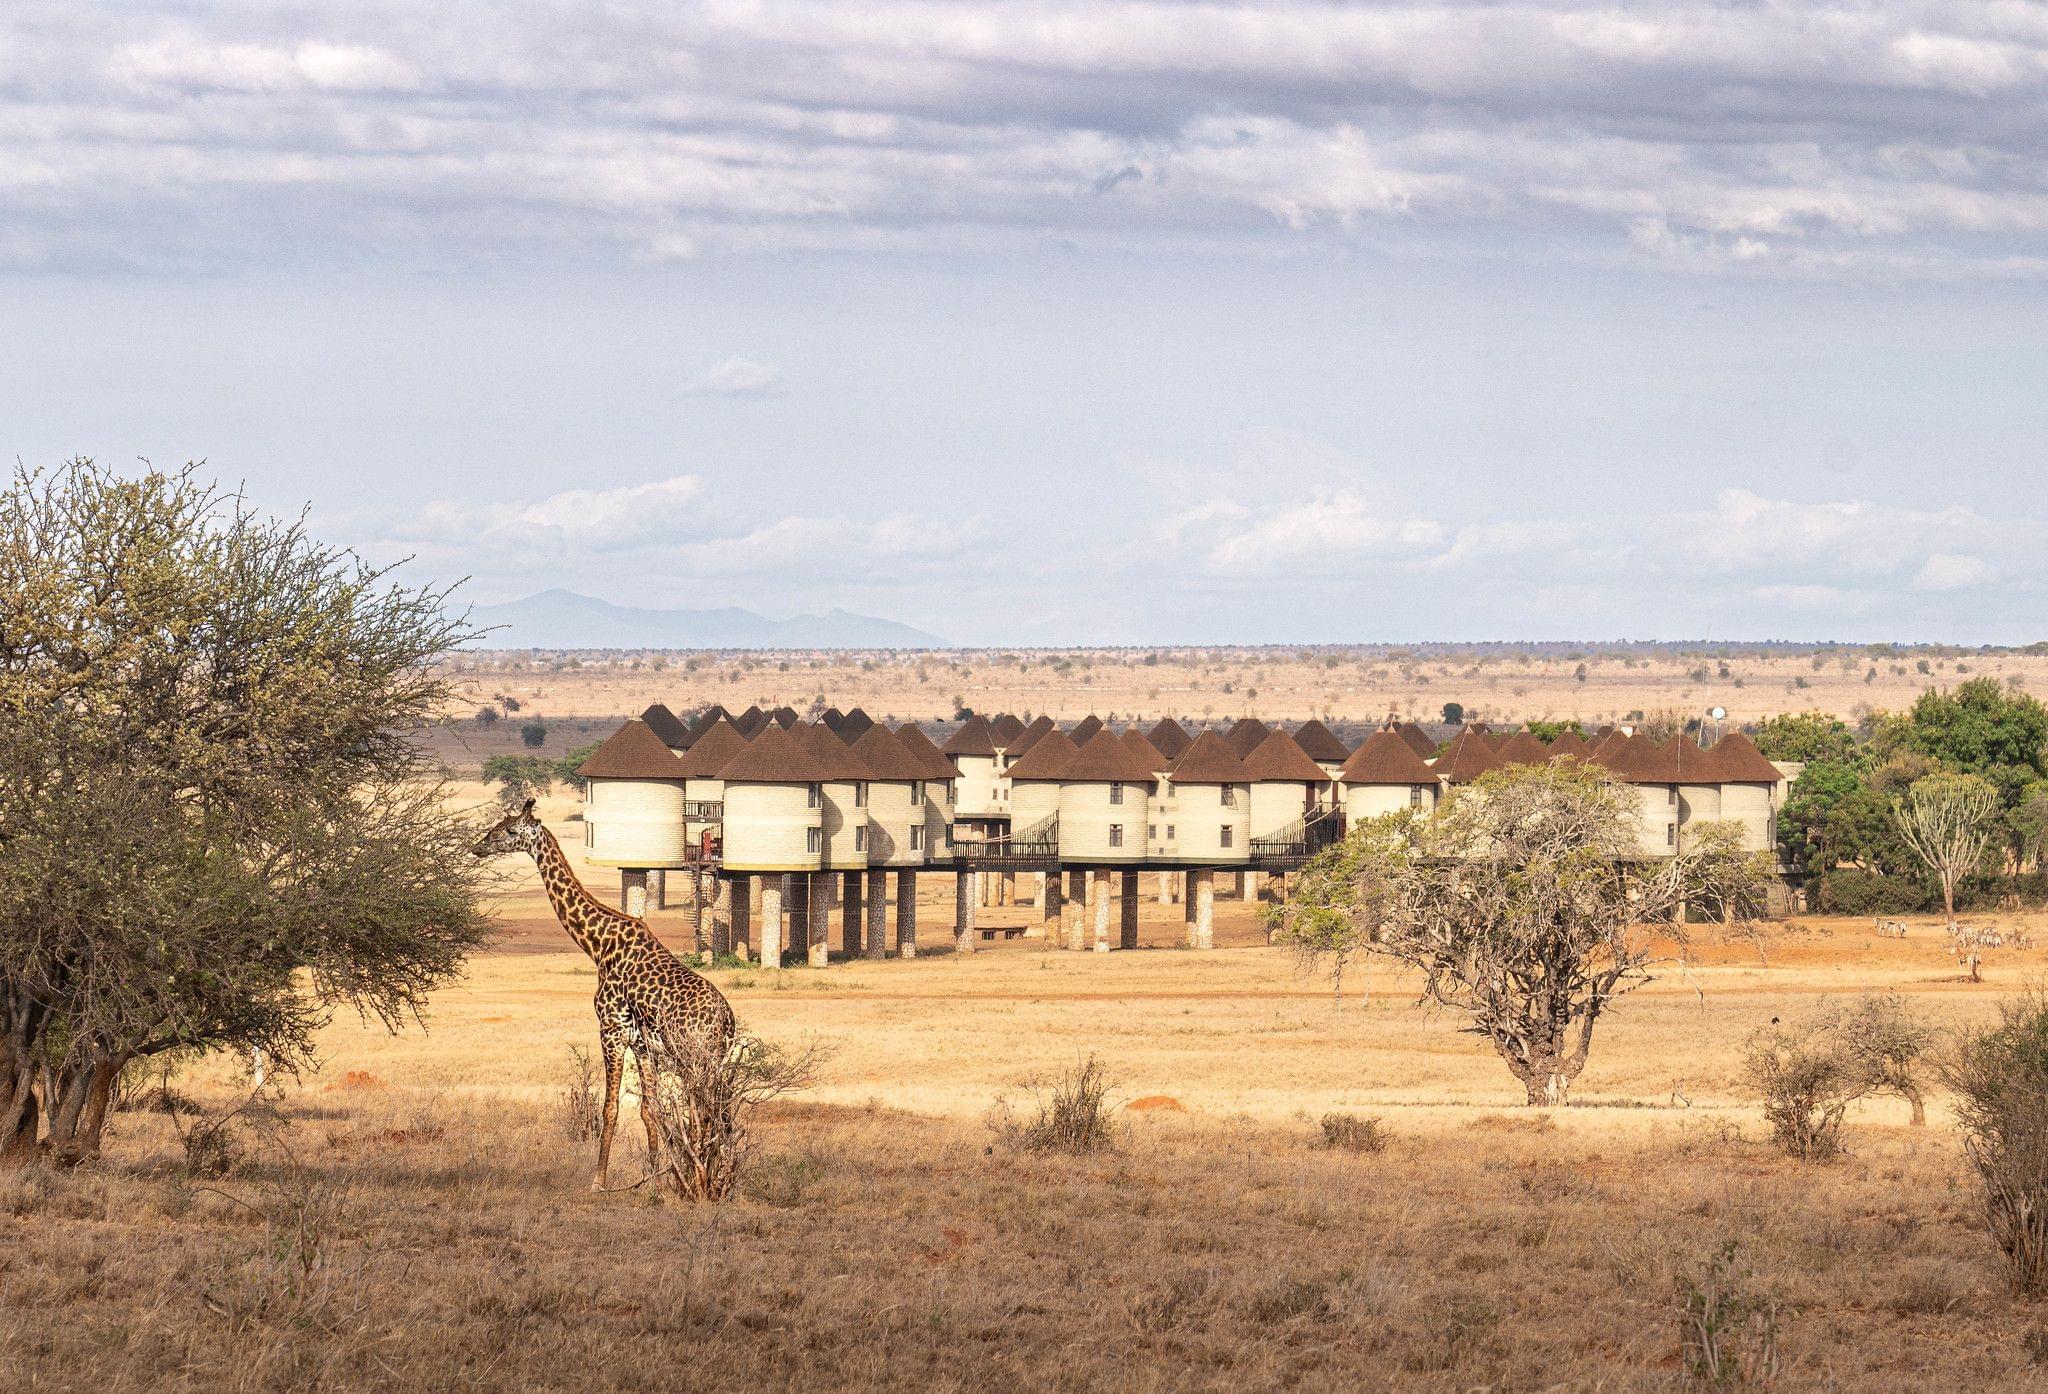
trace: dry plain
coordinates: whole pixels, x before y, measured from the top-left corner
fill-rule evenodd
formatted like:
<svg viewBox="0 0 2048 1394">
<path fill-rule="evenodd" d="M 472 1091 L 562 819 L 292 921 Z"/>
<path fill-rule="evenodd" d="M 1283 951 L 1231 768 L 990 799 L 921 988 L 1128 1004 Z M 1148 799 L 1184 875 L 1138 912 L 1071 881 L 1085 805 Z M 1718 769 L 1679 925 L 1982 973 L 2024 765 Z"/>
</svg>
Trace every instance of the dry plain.
<svg viewBox="0 0 2048 1394">
<path fill-rule="evenodd" d="M 644 1189 L 586 1190 L 592 1147 L 564 1123 L 572 1046 L 591 1043 L 592 968 L 561 937 L 529 876 L 507 867 L 503 940 L 398 1037 L 341 1020 L 324 1035 L 322 1070 L 285 1088 L 281 1124 L 244 1130 L 244 1158 L 224 1179 L 194 1183 L 178 1173 L 172 1121 L 153 1111 L 120 1115 L 106 1165 L 86 1174 L 10 1179 L 0 1197 L 0 1347 L 14 1387 L 38 1390 L 389 1389 L 1658 1389 L 1686 1387 L 1677 1338 L 1685 1294 L 1718 1246 L 1734 1240 L 1746 1289 L 1778 1302 L 1779 1389 L 2038 1389 L 2048 1316 L 2006 1296 L 1943 1106 L 1919 1129 L 1890 1101 L 1858 1106 L 1847 1158 L 1816 1168 L 1775 1154 L 1737 1066 L 1745 1034 L 1826 994 L 1894 987 L 1944 1025 L 1975 1019 L 2048 960 L 2042 949 L 2001 954 L 1981 988 L 1959 983 L 1931 925 L 1894 942 L 1853 921 L 1815 919 L 1776 927 L 1764 949 L 1713 941 L 1605 1020 L 1572 1108 L 1535 1112 L 1480 1042 L 1413 1002 L 1413 984 L 1374 971 L 1341 1007 L 1263 939 L 1247 903 L 1224 902 L 1217 952 L 1177 950 L 1179 908 L 1147 905 L 1139 953 L 1065 953 L 1022 939 L 967 955 L 947 952 L 936 876 L 920 960 L 715 973 L 747 1028 L 775 1041 L 821 1040 L 830 1054 L 812 1089 L 769 1110 L 746 1201 L 712 1209 L 662 1203 Z M 1085 1158 L 1031 1155 L 1006 1145 L 988 1122 L 998 1099 L 1026 1102 L 1025 1082 L 1093 1053 L 1118 1080 L 1120 1146 Z M 1380 1119 L 1392 1141 L 1376 1155 L 1322 1149 L 1317 1120 L 1333 1110 Z M 215 1106 L 233 1096 L 224 1065 L 209 1064 L 180 1086 Z M 613 1182 L 629 1186 L 643 1162 L 630 1118 Z M 654 917 L 674 943 L 683 918 Z"/>
</svg>

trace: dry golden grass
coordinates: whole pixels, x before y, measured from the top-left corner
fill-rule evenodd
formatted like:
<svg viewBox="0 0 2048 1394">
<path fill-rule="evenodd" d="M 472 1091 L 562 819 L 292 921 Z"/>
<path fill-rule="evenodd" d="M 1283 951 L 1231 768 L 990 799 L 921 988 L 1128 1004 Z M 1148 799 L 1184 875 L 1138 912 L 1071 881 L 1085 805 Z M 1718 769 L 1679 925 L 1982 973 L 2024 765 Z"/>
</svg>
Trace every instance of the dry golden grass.
<svg viewBox="0 0 2048 1394">
<path fill-rule="evenodd" d="M 435 1000 L 424 1029 L 395 1038 L 342 1021 L 325 1034 L 325 1069 L 287 1092 L 288 1125 L 219 1182 L 184 1179 L 168 1119 L 123 1113 L 101 1170 L 0 1179 L 0 1363 L 30 1389 L 985 1389 L 1684 1388 L 1678 1336 L 1685 1284 L 1723 1240 L 1737 1239 L 1754 1288 L 1782 1300 L 1780 1389 L 2037 1389 L 2048 1316 L 2006 1296 L 1946 1119 L 1911 1130 L 1902 1104 L 1870 1103 L 1853 1114 L 1846 1160 L 1816 1168 L 1777 1156 L 1738 1078 L 1739 1045 L 1752 1026 L 1827 993 L 1890 985 L 1944 1024 L 1973 1019 L 2048 958 L 2048 950 L 2006 955 L 1982 989 L 1959 984 L 1931 929 L 1899 943 L 1844 921 L 1812 921 L 1780 933 L 1763 968 L 1747 945 L 1705 945 L 1701 967 L 1636 994 L 1604 1024 L 1574 1107 L 1547 1115 L 1515 1106 L 1520 1089 L 1477 1041 L 1411 1001 L 1412 986 L 1377 974 L 1342 1010 L 1257 939 L 1248 905 L 1225 903 L 1223 951 L 1068 954 L 1022 940 L 967 956 L 716 974 L 749 1029 L 781 1042 L 819 1036 L 834 1050 L 814 1090 L 771 1111 L 747 1202 L 711 1210 L 585 1190 L 592 1148 L 561 1125 L 570 1045 L 590 1043 L 592 971 L 516 886 L 506 902 L 525 952 L 488 955 Z M 1121 1147 L 1082 1159 L 1010 1151 L 987 1124 L 995 1100 L 1092 1052 L 1119 1080 Z M 1333 1111 L 1380 1119 L 1392 1142 L 1378 1154 L 1324 1148 L 1320 1118 Z M 225 1066 L 210 1064 L 184 1086 L 215 1104 L 229 1098 Z M 639 1173 L 639 1127 L 625 1118 L 615 1183 Z M 1147 906 L 1146 942 L 1175 938 L 1178 907 Z"/>
</svg>

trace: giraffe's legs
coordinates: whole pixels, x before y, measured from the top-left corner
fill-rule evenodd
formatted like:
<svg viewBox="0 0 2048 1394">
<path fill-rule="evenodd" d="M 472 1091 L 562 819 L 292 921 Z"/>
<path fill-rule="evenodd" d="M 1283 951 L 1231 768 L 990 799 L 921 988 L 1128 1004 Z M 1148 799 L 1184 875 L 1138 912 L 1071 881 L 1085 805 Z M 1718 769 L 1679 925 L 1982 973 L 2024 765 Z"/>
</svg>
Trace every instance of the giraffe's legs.
<svg viewBox="0 0 2048 1394">
<path fill-rule="evenodd" d="M 650 1172 L 659 1172 L 662 1163 L 663 1151 L 653 1095 L 658 1086 L 658 1076 L 640 1053 L 636 1052 L 635 1058 L 640 1077 L 639 1115 L 646 1132 L 649 1168 Z"/>
<path fill-rule="evenodd" d="M 607 1029 L 601 1031 L 601 1046 L 604 1066 L 605 1088 L 596 1172 L 591 1183 L 591 1190 L 602 1190 L 606 1186 L 610 1152 L 618 1110 L 624 1062 L 623 1044 L 617 1032 Z"/>
</svg>

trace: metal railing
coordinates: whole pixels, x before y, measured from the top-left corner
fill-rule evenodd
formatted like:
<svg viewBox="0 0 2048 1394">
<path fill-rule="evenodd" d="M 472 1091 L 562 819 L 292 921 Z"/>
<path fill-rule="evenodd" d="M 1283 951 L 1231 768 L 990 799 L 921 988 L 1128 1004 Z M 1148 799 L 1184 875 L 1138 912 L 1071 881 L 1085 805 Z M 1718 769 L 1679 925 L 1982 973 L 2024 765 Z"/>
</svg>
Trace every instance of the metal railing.
<svg viewBox="0 0 2048 1394">
<path fill-rule="evenodd" d="M 1059 865 L 1058 818 L 1055 814 L 1026 829 L 1001 836 L 977 839 L 956 837 L 953 850 L 954 863 L 972 869 L 1053 869 Z"/>
<path fill-rule="evenodd" d="M 1297 866 L 1340 841 L 1344 834 L 1344 818 L 1338 805 L 1316 807 L 1294 823 L 1276 833 L 1251 839 L 1250 856 L 1255 867 Z"/>
</svg>

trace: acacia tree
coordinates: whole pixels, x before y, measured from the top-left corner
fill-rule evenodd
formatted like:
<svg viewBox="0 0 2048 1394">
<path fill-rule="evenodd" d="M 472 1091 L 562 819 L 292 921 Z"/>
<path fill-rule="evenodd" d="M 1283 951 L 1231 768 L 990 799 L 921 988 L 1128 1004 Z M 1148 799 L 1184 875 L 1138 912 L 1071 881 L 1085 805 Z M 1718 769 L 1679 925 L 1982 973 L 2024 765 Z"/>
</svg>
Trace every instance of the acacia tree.
<svg viewBox="0 0 2048 1394">
<path fill-rule="evenodd" d="M 1891 808 L 1902 840 L 1936 878 L 1941 888 L 1948 936 L 1964 959 L 1972 982 L 1980 981 L 1980 946 L 1960 931 L 1955 914 L 1956 889 L 1964 879 L 1981 867 L 1991 838 L 1998 802 L 1997 793 L 1990 783 L 1974 775 L 1936 773 L 1913 782 L 1903 798 L 1895 797 Z"/>
<path fill-rule="evenodd" d="M 1424 997 L 1469 1019 L 1468 1029 L 1487 1038 L 1535 1104 L 1563 1105 L 1586 1061 L 1596 1023 L 1618 997 L 1650 980 L 1659 958 L 1658 935 L 1683 936 L 1672 920 L 1688 899 L 1712 897 L 1738 922 L 1757 915 L 1764 895 L 1758 859 L 1715 840 L 1669 858 L 1645 858 L 1639 849 L 1634 792 L 1597 767 L 1575 762 L 1504 767 L 1462 787 L 1431 818 L 1399 824 L 1375 821 L 1351 836 L 1369 843 L 1365 856 L 1347 845 L 1323 854 L 1325 869 L 1351 858 L 1349 889 L 1309 913 L 1348 915 L 1372 949 L 1420 972 Z"/>
<path fill-rule="evenodd" d="M 436 664 L 465 634 L 441 593 L 400 589 L 383 573 L 309 539 L 299 524 L 261 518 L 187 469 L 128 478 L 81 459 L 54 471 L 18 470 L 0 501 L 0 1027 L 0 1160 L 95 1156 L 115 1079 L 130 1062 L 176 1048 L 261 1047 L 287 1069 L 307 1061 L 313 1031 L 340 1005 L 395 1027 L 481 940 L 489 924 L 473 901 L 480 866 L 417 737 L 452 697 Z"/>
</svg>

